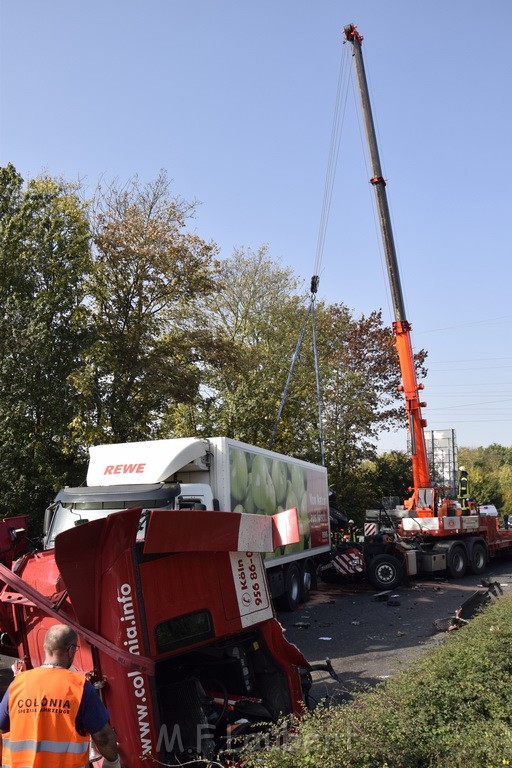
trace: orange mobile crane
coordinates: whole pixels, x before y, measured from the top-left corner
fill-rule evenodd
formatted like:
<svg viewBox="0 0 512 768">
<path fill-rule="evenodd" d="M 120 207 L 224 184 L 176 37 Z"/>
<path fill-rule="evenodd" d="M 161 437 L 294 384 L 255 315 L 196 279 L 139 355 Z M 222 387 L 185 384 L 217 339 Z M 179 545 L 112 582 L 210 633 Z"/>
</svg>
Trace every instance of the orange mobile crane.
<svg viewBox="0 0 512 768">
<path fill-rule="evenodd" d="M 410 510 L 415 510 L 418 516 L 432 516 L 438 512 L 445 513 L 450 506 L 445 499 L 439 508 L 437 489 L 432 486 L 424 433 L 427 422 L 422 418 L 421 408 L 427 405 L 419 399 L 419 391 L 423 389 L 423 384 L 418 384 L 411 339 L 411 326 L 406 317 L 404 301 L 386 191 L 386 183 L 382 175 L 381 167 L 361 47 L 363 39 L 353 24 L 345 26 L 345 37 L 353 46 L 354 60 L 373 175 L 370 180 L 375 192 L 395 319 L 393 329 L 400 367 L 411 445 L 413 484 L 413 493 L 404 506 Z"/>
<path fill-rule="evenodd" d="M 405 308 L 386 192 L 386 183 L 382 174 L 362 52 L 362 37 L 352 23 L 344 28 L 345 37 L 352 47 L 362 110 L 372 169 L 371 183 L 375 193 L 395 319 L 393 329 L 400 367 L 410 439 L 412 459 L 413 493 L 400 507 L 373 526 L 375 530 L 356 546 L 346 544 L 346 552 L 338 551 L 331 563 L 341 574 L 365 572 L 368 579 L 379 589 L 394 588 L 405 575 L 445 570 L 453 577 L 463 576 L 467 568 L 474 573 L 483 573 L 489 558 L 503 551 L 512 551 L 512 530 L 499 530 L 496 519 L 479 515 L 476 507 L 463 512 L 453 500 L 441 497 L 441 489 L 432 485 L 424 432 L 425 423 L 421 410 L 427 404 L 420 401 L 419 392 L 423 387 L 417 380 L 411 337 L 411 326 L 405 315 Z"/>
</svg>

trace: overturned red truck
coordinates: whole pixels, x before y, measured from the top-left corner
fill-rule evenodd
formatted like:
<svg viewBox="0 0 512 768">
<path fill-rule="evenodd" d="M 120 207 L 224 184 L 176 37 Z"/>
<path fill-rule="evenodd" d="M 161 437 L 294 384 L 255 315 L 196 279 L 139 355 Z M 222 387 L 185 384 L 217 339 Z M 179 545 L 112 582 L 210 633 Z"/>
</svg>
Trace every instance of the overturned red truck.
<svg viewBox="0 0 512 768">
<path fill-rule="evenodd" d="M 0 525 L 1 565 L 0 619 L 3 653 L 21 661 L 16 664 L 28 668 L 42 663 L 44 634 L 52 623 L 66 622 L 75 628 L 81 640 L 74 664 L 92 681 L 109 710 L 119 744 L 121 761 L 135 768 L 162 763 L 205 762 L 261 721 L 274 722 L 283 714 L 301 712 L 310 681 L 309 664 L 297 648 L 286 641 L 274 614 L 260 553 L 300 540 L 296 510 L 265 516 L 243 513 L 199 510 L 145 510 L 135 507 L 91 521 L 84 520 L 55 536 L 54 548 L 20 555 L 26 542 L 24 518 L 5 519 Z"/>
</svg>

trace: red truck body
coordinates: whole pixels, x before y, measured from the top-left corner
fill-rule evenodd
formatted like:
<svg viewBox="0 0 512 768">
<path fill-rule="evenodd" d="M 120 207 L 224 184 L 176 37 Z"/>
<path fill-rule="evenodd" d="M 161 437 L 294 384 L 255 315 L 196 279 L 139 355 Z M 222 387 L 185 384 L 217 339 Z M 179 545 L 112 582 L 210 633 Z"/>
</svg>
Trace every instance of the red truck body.
<svg viewBox="0 0 512 768">
<path fill-rule="evenodd" d="M 110 713 L 119 744 L 121 761 L 136 768 L 159 762 L 210 760 L 228 743 L 231 735 L 241 736 L 256 721 L 274 722 L 283 714 L 301 712 L 304 700 L 302 681 L 309 664 L 296 647 L 287 642 L 274 615 L 259 549 L 298 540 L 298 525 L 295 510 L 270 517 L 225 512 L 152 510 L 144 520 L 139 509 L 131 509 L 79 525 L 56 536 L 54 549 L 21 556 L 11 568 L 13 546 L 4 548 L 1 570 L 0 617 L 5 652 L 22 660 L 25 669 L 42 663 L 44 632 L 54 623 L 69 623 L 77 629 L 81 641 L 74 663 L 96 686 Z M 10 531 L 8 520 L 0 524 L 0 542 Z"/>
</svg>

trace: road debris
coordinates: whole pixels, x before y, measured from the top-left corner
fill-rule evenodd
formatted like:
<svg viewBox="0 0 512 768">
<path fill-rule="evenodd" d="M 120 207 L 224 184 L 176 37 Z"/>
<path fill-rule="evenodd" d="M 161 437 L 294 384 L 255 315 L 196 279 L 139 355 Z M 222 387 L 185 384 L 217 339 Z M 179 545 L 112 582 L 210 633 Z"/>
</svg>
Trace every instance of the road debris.
<svg viewBox="0 0 512 768">
<path fill-rule="evenodd" d="M 476 591 L 457 609 L 452 617 L 434 620 L 434 627 L 439 631 L 453 631 L 465 625 L 483 608 L 495 599 L 503 594 L 503 590 L 501 586 L 498 582 L 491 582 L 482 578 L 482 584 L 487 589 L 481 589 Z"/>
<path fill-rule="evenodd" d="M 391 595 L 391 590 L 386 590 L 388 591 L 383 591 L 378 593 L 373 596 L 374 601 L 387 601 Z"/>
</svg>

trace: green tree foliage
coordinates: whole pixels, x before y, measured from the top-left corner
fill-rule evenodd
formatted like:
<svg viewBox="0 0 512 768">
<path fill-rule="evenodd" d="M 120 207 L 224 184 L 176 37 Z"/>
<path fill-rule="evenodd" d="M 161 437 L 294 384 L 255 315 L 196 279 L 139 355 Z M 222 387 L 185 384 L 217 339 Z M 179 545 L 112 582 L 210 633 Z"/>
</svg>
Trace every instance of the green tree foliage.
<svg viewBox="0 0 512 768">
<path fill-rule="evenodd" d="M 471 496 L 480 504 L 489 503 L 496 505 L 500 513 L 512 515 L 512 447 L 505 447 L 497 444 L 493 444 L 487 447 L 467 448 L 459 448 L 459 465 L 465 466 L 468 472 Z"/>
<path fill-rule="evenodd" d="M 89 269 L 89 232 L 86 211 L 72 186 L 43 176 L 25 185 L 13 165 L 0 169 L 0 296 L 2 311 L 0 318 L 0 419 L 2 437 L 0 445 L 0 509 L 2 514 L 23 512 L 41 514 L 53 491 L 73 474 L 78 448 L 71 438 L 68 427 L 73 418 L 75 403 L 68 380 L 87 345 L 84 306 L 84 279 Z"/>
<path fill-rule="evenodd" d="M 331 480 L 334 484 L 340 508 L 353 516 L 355 499 L 360 496 L 359 481 L 356 470 L 364 459 L 375 459 L 375 440 L 380 432 L 398 424 L 403 418 L 400 402 L 397 398 L 397 387 L 400 381 L 397 359 L 391 331 L 383 326 L 381 312 L 373 312 L 367 317 L 353 318 L 349 310 L 341 304 L 327 307 L 319 325 L 322 361 L 322 383 L 324 406 L 326 454 Z"/>
<path fill-rule="evenodd" d="M 93 341 L 81 368 L 72 379 L 83 406 L 73 425 L 75 432 L 85 444 L 143 439 L 150 439 L 157 435 L 169 404 L 193 402 L 202 379 L 197 363 L 210 344 L 210 335 L 196 320 L 201 304 L 212 289 L 216 248 L 184 230 L 187 218 L 193 213 L 193 206 L 170 195 L 170 184 L 162 172 L 154 182 L 144 185 L 135 177 L 124 189 L 115 184 L 98 192 L 93 213 L 93 264 L 87 287 L 89 296 L 89 320 Z"/>
<path fill-rule="evenodd" d="M 226 353 L 221 361 L 215 360 L 204 367 L 204 385 L 192 407 L 182 409 L 174 429 L 181 434 L 221 434 L 265 447 L 270 439 L 290 360 L 304 313 L 303 305 L 296 293 L 298 283 L 291 270 L 282 267 L 270 258 L 265 247 L 255 252 L 241 249 L 220 263 L 215 290 L 206 299 L 206 320 L 219 344 L 223 344 Z M 294 383 L 294 392 L 298 390 L 298 385 Z"/>
<path fill-rule="evenodd" d="M 398 451 L 389 451 L 370 460 L 362 461 L 353 471 L 350 475 L 351 494 L 348 501 L 350 516 L 362 525 L 364 521 L 364 514 L 366 509 L 379 509 L 386 498 L 395 497 L 396 504 L 403 504 L 403 501 L 411 495 L 410 489 L 412 481 L 412 469 L 411 458 L 406 452 Z"/>
</svg>

